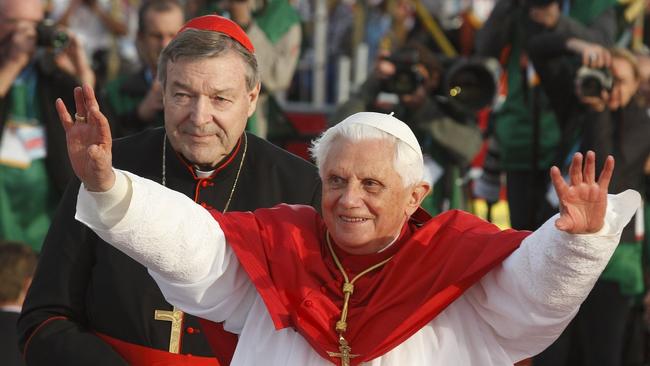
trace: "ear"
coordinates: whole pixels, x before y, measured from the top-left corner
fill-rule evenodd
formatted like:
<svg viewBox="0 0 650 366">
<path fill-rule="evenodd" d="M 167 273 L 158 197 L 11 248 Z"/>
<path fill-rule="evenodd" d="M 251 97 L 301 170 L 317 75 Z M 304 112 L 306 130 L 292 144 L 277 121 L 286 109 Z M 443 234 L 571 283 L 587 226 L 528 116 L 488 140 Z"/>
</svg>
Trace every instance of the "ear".
<svg viewBox="0 0 650 366">
<path fill-rule="evenodd" d="M 429 183 L 422 181 L 418 183 L 411 187 L 411 191 L 408 200 L 406 208 L 406 212 L 407 216 L 411 216 L 415 212 L 431 189 Z"/>
<path fill-rule="evenodd" d="M 249 91 L 247 96 L 249 100 L 249 104 L 248 117 L 251 117 L 255 111 L 259 96 L 259 95 L 261 88 L 261 83 L 258 83 L 256 87 Z"/>
</svg>

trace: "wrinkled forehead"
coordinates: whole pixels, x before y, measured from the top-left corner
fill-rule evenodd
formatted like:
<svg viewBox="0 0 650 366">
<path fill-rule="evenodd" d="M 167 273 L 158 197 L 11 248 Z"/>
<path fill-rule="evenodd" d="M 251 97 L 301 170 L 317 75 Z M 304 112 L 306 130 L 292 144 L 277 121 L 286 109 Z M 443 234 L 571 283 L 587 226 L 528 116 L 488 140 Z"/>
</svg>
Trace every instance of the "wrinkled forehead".
<svg viewBox="0 0 650 366">
<path fill-rule="evenodd" d="M 343 160 L 353 159 L 358 162 L 365 161 L 374 168 L 383 167 L 394 167 L 394 161 L 396 152 L 395 147 L 396 141 L 390 137 L 362 137 L 352 138 L 339 134 L 335 134 L 332 139 L 330 148 L 326 152 L 323 160 L 331 166 L 338 166 Z M 357 168 L 367 168 L 361 166 Z"/>
</svg>

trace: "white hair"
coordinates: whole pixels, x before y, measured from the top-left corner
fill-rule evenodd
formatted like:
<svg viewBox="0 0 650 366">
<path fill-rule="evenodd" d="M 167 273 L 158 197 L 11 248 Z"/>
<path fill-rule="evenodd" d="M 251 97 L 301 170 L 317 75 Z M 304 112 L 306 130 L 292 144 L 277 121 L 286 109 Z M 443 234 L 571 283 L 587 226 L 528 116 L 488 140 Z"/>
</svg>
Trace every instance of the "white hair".
<svg viewBox="0 0 650 366">
<path fill-rule="evenodd" d="M 395 170 L 402 179 L 404 186 L 408 187 L 422 181 L 423 179 L 424 167 L 421 153 L 416 151 L 408 144 L 392 135 L 377 128 L 363 124 L 359 124 L 342 123 L 334 126 L 325 131 L 321 136 L 313 141 L 309 150 L 322 178 L 324 164 L 328 156 L 333 142 L 340 138 L 345 138 L 354 142 L 366 140 L 381 139 L 394 146 L 394 156 L 393 165 Z"/>
</svg>

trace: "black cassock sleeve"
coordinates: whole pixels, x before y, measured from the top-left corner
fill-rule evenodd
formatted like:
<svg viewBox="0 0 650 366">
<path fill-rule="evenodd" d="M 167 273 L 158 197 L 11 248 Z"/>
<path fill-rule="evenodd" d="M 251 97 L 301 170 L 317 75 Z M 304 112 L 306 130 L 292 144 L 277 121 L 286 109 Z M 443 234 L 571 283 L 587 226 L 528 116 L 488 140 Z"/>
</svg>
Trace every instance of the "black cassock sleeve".
<svg viewBox="0 0 650 366">
<path fill-rule="evenodd" d="M 35 276 L 26 298 L 18 325 L 19 346 L 24 353 L 26 364 L 31 365 L 128 365 L 125 361 L 108 345 L 90 331 L 87 326 L 86 296 L 93 264 L 95 242 L 99 239 L 89 229 L 74 219 L 79 183 L 75 180 L 69 184 L 56 214 L 44 243 Z"/>
</svg>

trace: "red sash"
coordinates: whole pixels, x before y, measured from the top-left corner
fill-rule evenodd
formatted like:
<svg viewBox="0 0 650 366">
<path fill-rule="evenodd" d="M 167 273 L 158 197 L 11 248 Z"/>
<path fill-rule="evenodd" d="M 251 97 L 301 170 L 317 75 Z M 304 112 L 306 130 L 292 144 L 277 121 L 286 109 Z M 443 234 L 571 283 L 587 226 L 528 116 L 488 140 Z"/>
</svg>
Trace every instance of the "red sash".
<svg viewBox="0 0 650 366">
<path fill-rule="evenodd" d="M 360 278 L 356 284 L 354 294 L 350 300 L 346 337 L 354 353 L 361 355 L 351 360 L 352 365 L 371 360 L 387 353 L 422 328 L 490 270 L 501 263 L 521 242 L 530 232 L 502 231 L 495 226 L 463 211 L 449 211 L 433 218 L 423 211 L 418 211 L 404 229 L 398 241 L 382 253 L 354 256 L 337 251 L 343 265 L 352 276 L 387 256 L 395 255 L 384 267 Z M 276 329 L 291 327 L 299 332 L 317 353 L 333 363 L 340 362 L 328 356 L 327 351 L 337 351 L 339 345 L 334 326 L 340 315 L 342 304 L 342 277 L 324 243 L 326 228 L 321 218 L 313 208 L 306 206 L 279 205 L 270 209 L 260 209 L 253 212 L 235 212 L 224 214 L 212 211 L 224 232 L 228 243 L 233 249 L 264 302 Z M 211 343 L 220 340 L 208 338 Z"/>
<path fill-rule="evenodd" d="M 96 332 L 94 333 L 114 349 L 132 366 L 218 366 L 220 365 L 216 358 L 212 357 L 204 357 L 180 354 L 176 354 L 156 349 L 130 343 Z"/>
</svg>

